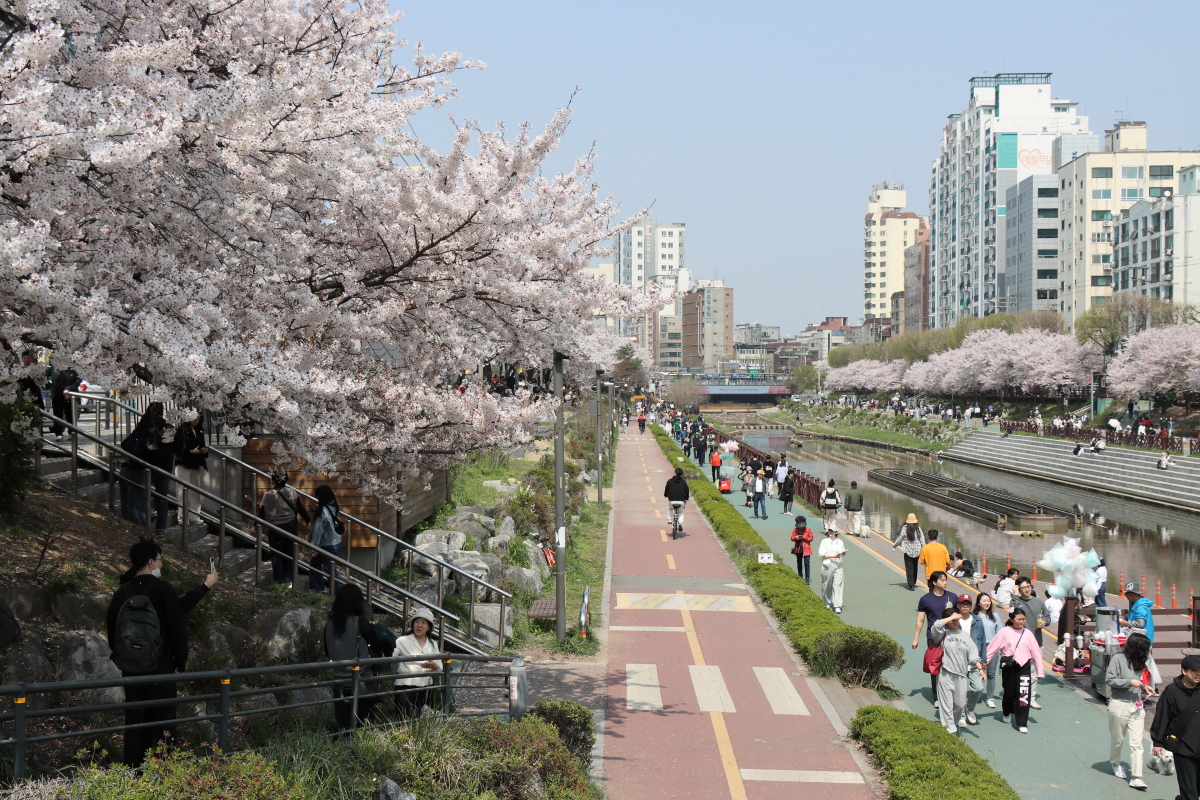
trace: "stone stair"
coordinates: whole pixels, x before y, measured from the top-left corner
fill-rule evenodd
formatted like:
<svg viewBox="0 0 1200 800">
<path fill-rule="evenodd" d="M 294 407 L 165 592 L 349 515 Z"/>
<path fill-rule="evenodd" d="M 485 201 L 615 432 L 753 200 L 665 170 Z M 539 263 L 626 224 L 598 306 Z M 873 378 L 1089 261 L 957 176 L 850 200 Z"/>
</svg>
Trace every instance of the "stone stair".
<svg viewBox="0 0 1200 800">
<path fill-rule="evenodd" d="M 1101 454 L 1093 455 L 1085 450 L 1079 457 L 1072 454 L 1075 442 L 1070 440 L 1014 434 L 1004 437 L 999 430 L 983 429 L 972 432 L 968 437 L 945 452 L 943 457 L 955 460 L 1163 505 L 1200 510 L 1200 458 L 1175 456 L 1175 465 L 1166 471 L 1155 468 L 1160 453 L 1110 445 Z"/>
</svg>

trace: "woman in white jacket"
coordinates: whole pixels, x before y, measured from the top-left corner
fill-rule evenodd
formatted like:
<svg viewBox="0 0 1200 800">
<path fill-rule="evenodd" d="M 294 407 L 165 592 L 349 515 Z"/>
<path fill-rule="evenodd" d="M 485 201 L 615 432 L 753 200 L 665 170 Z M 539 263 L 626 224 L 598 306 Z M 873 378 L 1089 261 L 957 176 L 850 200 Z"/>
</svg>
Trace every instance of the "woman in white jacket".
<svg viewBox="0 0 1200 800">
<path fill-rule="evenodd" d="M 403 692 L 396 695 L 399 712 L 404 719 L 418 716 L 429 703 L 432 693 L 432 676 L 428 673 L 436 673 L 440 668 L 435 660 L 401 662 L 396 665 L 397 671 L 413 673 L 415 677 L 399 678 L 395 680 L 396 688 Z M 408 634 L 397 639 L 394 657 L 429 655 L 439 652 L 430 635 L 435 620 L 428 610 L 419 608 L 412 615 Z"/>
</svg>

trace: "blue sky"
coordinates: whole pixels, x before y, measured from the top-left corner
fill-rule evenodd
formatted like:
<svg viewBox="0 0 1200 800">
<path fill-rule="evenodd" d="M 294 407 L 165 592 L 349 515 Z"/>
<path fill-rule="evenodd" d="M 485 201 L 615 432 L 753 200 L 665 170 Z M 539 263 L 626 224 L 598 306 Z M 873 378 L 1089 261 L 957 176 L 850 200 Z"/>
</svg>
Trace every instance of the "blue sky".
<svg viewBox="0 0 1200 800">
<path fill-rule="evenodd" d="M 871 185 L 883 180 L 905 183 L 910 210 L 927 213 L 929 172 L 945 117 L 966 107 L 969 77 L 1008 71 L 1052 71 L 1054 95 L 1078 101 L 1096 133 L 1120 117 L 1148 121 L 1151 149 L 1200 149 L 1200 2 L 1118 3 L 1114 2 L 896 3 L 650 2 L 572 3 L 390 0 L 392 8 L 406 13 L 399 32 L 432 52 L 455 50 L 488 63 L 486 71 L 459 74 L 460 95 L 444 111 L 485 125 L 529 122 L 540 128 L 579 86 L 571 129 L 549 167 L 559 171 L 595 146 L 599 181 L 628 215 L 650 205 L 658 220 L 688 223 L 688 258 L 695 278 L 719 277 L 735 288 L 735 320 L 777 324 L 790 334 L 826 315 L 862 316 L 861 222 Z M 441 148 L 450 140 L 451 127 L 439 111 L 429 111 L 412 120 L 418 135 Z"/>
</svg>

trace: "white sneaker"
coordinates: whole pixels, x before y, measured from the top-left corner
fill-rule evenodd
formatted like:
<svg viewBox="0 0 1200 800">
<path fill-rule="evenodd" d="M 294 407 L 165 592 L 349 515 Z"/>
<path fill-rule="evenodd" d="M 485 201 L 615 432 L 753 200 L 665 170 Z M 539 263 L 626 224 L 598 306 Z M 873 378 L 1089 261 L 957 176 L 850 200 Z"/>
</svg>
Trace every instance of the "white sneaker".
<svg viewBox="0 0 1200 800">
<path fill-rule="evenodd" d="M 1002 715 L 1002 722 L 1006 723 L 1010 723 L 1011 721 L 1011 715 Z"/>
<path fill-rule="evenodd" d="M 842 609 L 840 607 L 836 607 L 833 609 L 835 614 L 840 614 L 842 613 Z"/>
<path fill-rule="evenodd" d="M 1030 703 L 1030 707 L 1034 709 L 1042 709 L 1042 706 L 1035 700 Z"/>
<path fill-rule="evenodd" d="M 971 725 L 976 725 L 978 721 L 975 714 L 971 712 L 967 712 L 966 717 L 966 722 Z"/>
<path fill-rule="evenodd" d="M 1026 734 L 1029 732 L 1027 727 L 1021 727 L 1018 729 L 1020 733 Z"/>
<path fill-rule="evenodd" d="M 1149 787 L 1141 778 L 1136 778 L 1136 777 L 1129 781 L 1129 787 L 1140 790 L 1145 790 Z"/>
<path fill-rule="evenodd" d="M 992 708 L 994 709 L 996 706 L 994 701 L 991 697 L 985 700 L 987 707 Z"/>
<path fill-rule="evenodd" d="M 1123 779 L 1127 778 L 1127 774 L 1124 768 L 1121 764 L 1117 763 L 1113 763 L 1111 764 L 1114 776 Z"/>
<path fill-rule="evenodd" d="M 947 732 L 951 734 L 957 734 L 957 727 L 954 725 L 950 725 L 946 727 Z"/>
</svg>

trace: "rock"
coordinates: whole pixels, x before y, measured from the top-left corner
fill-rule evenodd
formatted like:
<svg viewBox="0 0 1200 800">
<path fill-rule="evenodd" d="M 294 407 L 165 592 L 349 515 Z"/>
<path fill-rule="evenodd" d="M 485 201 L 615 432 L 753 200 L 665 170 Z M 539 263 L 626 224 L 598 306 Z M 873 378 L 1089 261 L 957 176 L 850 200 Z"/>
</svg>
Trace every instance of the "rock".
<svg viewBox="0 0 1200 800">
<path fill-rule="evenodd" d="M 497 536 L 487 539 L 487 545 L 488 551 L 494 553 L 507 554 L 511 538 L 504 536 Z"/>
<path fill-rule="evenodd" d="M 445 543 L 449 550 L 457 550 L 462 548 L 466 541 L 467 536 L 464 532 L 449 530 L 428 530 L 418 533 L 413 544 L 420 546 L 425 544 L 438 542 Z"/>
<path fill-rule="evenodd" d="M 517 590 L 527 594 L 538 595 L 543 591 L 543 582 L 538 570 L 510 565 L 504 568 L 504 577 L 515 585 Z"/>
<path fill-rule="evenodd" d="M 446 560 L 462 572 L 457 572 L 452 575 L 456 582 L 457 592 L 465 596 L 469 596 L 473 582 L 465 577 L 463 573 L 491 583 L 491 568 L 483 558 L 483 554 L 473 551 L 452 551 L 447 553 Z M 477 599 L 482 599 L 482 595 L 477 595 Z"/>
<path fill-rule="evenodd" d="M 585 471 L 580 474 L 580 481 L 586 484 L 590 484 L 594 483 L 593 475 L 591 471 Z"/>
<path fill-rule="evenodd" d="M 437 566 L 435 562 L 423 557 L 416 552 L 410 551 L 408 556 L 414 559 L 414 569 L 430 576 L 437 576 Z M 418 550 L 422 553 L 444 560 L 448 549 L 444 541 L 432 541 L 418 546 Z"/>
<path fill-rule="evenodd" d="M 309 687 L 293 691 L 289 703 L 326 701 L 332 698 L 332 690 L 328 687 Z M 324 706 L 316 705 L 293 709 L 292 713 L 301 719 L 306 720 L 321 710 Z"/>
<path fill-rule="evenodd" d="M 513 520 L 510 516 L 505 516 L 501 522 L 497 532 L 497 536 L 506 536 L 511 537 L 515 535 L 515 524 Z"/>
<path fill-rule="evenodd" d="M 449 517 L 446 521 L 447 527 L 454 530 L 461 530 L 460 524 L 468 522 L 475 522 L 494 532 L 495 522 L 493 518 L 480 513 L 459 511 L 459 512 Z"/>
<path fill-rule="evenodd" d="M 578 523 L 580 519 L 580 516 L 576 514 L 570 517 L 570 521 L 573 523 Z"/>
<path fill-rule="evenodd" d="M 372 800 L 417 800 L 415 795 L 400 788 L 400 786 L 386 776 L 381 778 L 372 797 Z"/>
<path fill-rule="evenodd" d="M 499 556 L 492 553 L 481 553 L 480 558 L 488 565 L 489 571 L 489 576 L 488 581 L 493 584 L 497 584 L 503 572 L 504 566 Z"/>
<path fill-rule="evenodd" d="M 241 666 L 249 666 L 240 664 L 245 654 L 245 649 L 250 637 L 246 631 L 233 625 L 219 624 L 213 628 L 214 633 L 224 640 L 225 646 L 235 663 Z"/>
<path fill-rule="evenodd" d="M 532 567 L 538 571 L 540 577 L 544 580 L 550 575 L 550 569 L 547 563 L 539 545 L 534 540 L 526 538 L 521 541 L 526 550 L 527 556 Z"/>
<path fill-rule="evenodd" d="M 427 604 L 434 605 L 438 603 L 437 588 L 437 578 L 429 578 L 421 580 L 414 580 L 412 586 L 412 593 L 423 599 Z M 452 579 L 443 579 L 443 597 L 452 593 L 456 590 L 456 582 Z"/>
<path fill-rule="evenodd" d="M 250 633 L 262 641 L 264 649 L 264 656 L 270 661 L 280 661 L 296 654 L 303 639 L 311 634 L 312 610 L 307 606 L 297 606 L 268 610 L 258 615 L 252 622 Z"/>
<path fill-rule="evenodd" d="M 481 641 L 488 647 L 493 649 L 499 646 L 500 620 L 500 604 L 488 603 L 476 603 L 474 615 L 474 626 L 472 630 L 472 637 Z M 505 606 L 504 628 L 503 633 L 505 637 L 511 635 L 512 631 L 513 610 L 511 604 Z"/>
<path fill-rule="evenodd" d="M 17 621 L 8 603 L 0 602 L 0 648 L 5 647 L 12 642 L 17 640 L 21 635 L 22 630 L 20 625 Z"/>
<path fill-rule="evenodd" d="M 62 681 L 84 681 L 118 678 L 122 675 L 111 659 L 111 652 L 107 640 L 96 631 L 76 631 L 67 636 L 61 652 Z M 124 696 L 123 689 L 114 687 L 79 693 L 82 704 L 102 704 L 123 702 Z"/>
<path fill-rule="evenodd" d="M 545 791 L 543 778 L 539 772 L 534 771 L 530 775 L 524 789 L 524 797 L 539 798 L 545 796 Z"/>
<path fill-rule="evenodd" d="M 45 589 L 39 587 L 19 586 L 8 586 L 0 585 L 0 604 L 7 604 L 16 619 L 23 620 L 50 614 L 50 595 Z"/>
<path fill-rule="evenodd" d="M 107 611 L 112 599 L 112 593 L 106 592 L 77 593 L 56 595 L 51 602 L 51 611 L 55 619 L 69 630 L 88 630 L 100 632 L 106 631 L 107 621 Z"/>
<path fill-rule="evenodd" d="M 489 528 L 478 521 L 487 518 L 477 515 L 467 515 L 457 514 L 445 521 L 448 526 L 481 541 L 492 535 L 494 524 Z"/>
<path fill-rule="evenodd" d="M 255 549 L 236 548 L 226 552 L 219 571 L 223 576 L 230 577 L 240 575 L 255 566 L 257 554 Z"/>
<path fill-rule="evenodd" d="M 457 513 L 469 513 L 478 514 L 491 517 L 494 516 L 494 508 L 486 507 L 479 504 L 461 507 L 457 508 Z M 495 481 L 495 483 L 502 483 L 499 481 Z"/>
<path fill-rule="evenodd" d="M 31 635 L 26 635 L 10 646 L 4 655 L 3 664 L 3 672 L 0 676 L 0 685 L 44 683 L 55 681 L 55 671 L 40 641 Z M 27 701 L 29 709 L 40 709 L 50 707 L 52 701 L 58 699 L 55 695 L 29 695 Z M 0 714 L 11 710 L 10 698 L 0 699 Z"/>
</svg>

